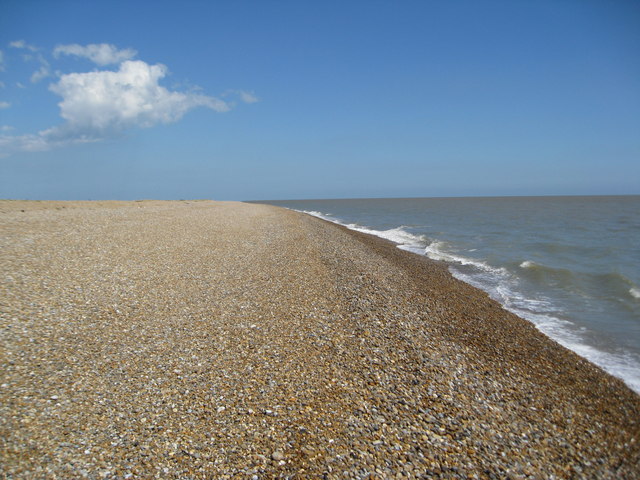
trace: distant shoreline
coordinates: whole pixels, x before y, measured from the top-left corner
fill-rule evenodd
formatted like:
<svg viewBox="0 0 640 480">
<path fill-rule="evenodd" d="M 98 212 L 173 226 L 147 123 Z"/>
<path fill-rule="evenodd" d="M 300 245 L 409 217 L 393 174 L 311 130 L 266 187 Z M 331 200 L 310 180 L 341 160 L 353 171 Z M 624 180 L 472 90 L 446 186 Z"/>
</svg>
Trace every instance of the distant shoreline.
<svg viewBox="0 0 640 480">
<path fill-rule="evenodd" d="M 0 471 L 7 476 L 101 474 L 148 478 L 160 471 L 166 476 L 202 478 L 239 475 L 265 477 L 336 477 L 346 471 L 355 475 L 480 476 L 638 478 L 637 465 L 640 460 L 640 397 L 618 380 L 540 333 L 534 326 L 505 310 L 481 291 L 453 278 L 443 264 L 397 249 L 394 243 L 292 211 L 253 203 L 198 201 L 76 202 L 0 201 L 2 299 L 0 391 Z"/>
</svg>

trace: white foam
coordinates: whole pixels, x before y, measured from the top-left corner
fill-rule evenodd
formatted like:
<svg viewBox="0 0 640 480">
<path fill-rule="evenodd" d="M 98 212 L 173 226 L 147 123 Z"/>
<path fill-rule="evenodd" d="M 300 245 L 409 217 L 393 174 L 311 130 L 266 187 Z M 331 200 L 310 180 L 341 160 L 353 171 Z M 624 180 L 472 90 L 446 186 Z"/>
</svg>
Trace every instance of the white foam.
<svg viewBox="0 0 640 480">
<path fill-rule="evenodd" d="M 430 258 L 434 260 L 443 261 L 450 263 L 458 264 L 466 266 L 472 266 L 485 272 L 497 275 L 506 276 L 510 276 L 507 270 L 503 268 L 496 268 L 484 262 L 466 257 L 450 251 L 446 242 L 436 240 L 430 243 L 426 248 L 424 253 Z"/>
<path fill-rule="evenodd" d="M 633 287 L 629 289 L 629 292 L 631 296 L 637 299 L 640 299 L 640 288 L 634 287 Z"/>
<path fill-rule="evenodd" d="M 521 269 L 522 268 L 531 268 L 537 265 L 532 261 L 524 261 L 519 265 Z"/>
<path fill-rule="evenodd" d="M 420 248 L 423 252 L 425 246 L 428 241 L 426 237 L 422 235 L 415 235 L 405 230 L 406 227 L 402 226 L 387 230 L 380 231 L 362 227 L 355 224 L 347 224 L 346 226 L 350 229 L 380 237 L 391 241 L 398 244 L 400 246 L 407 247 Z"/>
<path fill-rule="evenodd" d="M 340 223 L 334 220 L 330 215 L 331 214 L 325 214 L 321 212 L 315 211 L 314 211 L 297 210 L 297 211 L 311 215 L 328 221 L 336 223 Z"/>
<path fill-rule="evenodd" d="M 427 246 L 425 250 L 425 254 L 430 258 L 434 260 L 441 261 L 456 261 L 455 257 L 445 251 L 445 243 L 440 241 L 433 241 Z"/>
</svg>

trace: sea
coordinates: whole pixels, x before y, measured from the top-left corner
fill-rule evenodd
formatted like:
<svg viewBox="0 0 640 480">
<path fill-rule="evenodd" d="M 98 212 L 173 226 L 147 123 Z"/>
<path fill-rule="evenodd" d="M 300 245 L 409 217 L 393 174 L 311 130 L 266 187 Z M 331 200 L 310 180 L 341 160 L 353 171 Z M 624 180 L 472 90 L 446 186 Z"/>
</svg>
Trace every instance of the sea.
<svg viewBox="0 0 640 480">
<path fill-rule="evenodd" d="M 262 201 L 302 212 L 395 242 L 399 248 L 446 263 L 453 276 L 485 291 L 508 310 L 531 322 L 543 333 L 624 381 L 631 388 L 640 394 L 640 196 L 560 196 L 554 197 L 407 198 Z"/>
</svg>

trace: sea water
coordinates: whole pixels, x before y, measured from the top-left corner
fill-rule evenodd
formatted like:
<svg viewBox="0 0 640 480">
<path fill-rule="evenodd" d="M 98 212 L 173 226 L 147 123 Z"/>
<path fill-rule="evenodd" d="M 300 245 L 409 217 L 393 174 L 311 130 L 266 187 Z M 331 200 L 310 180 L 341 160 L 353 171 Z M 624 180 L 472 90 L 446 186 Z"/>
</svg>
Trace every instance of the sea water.
<svg viewBox="0 0 640 480">
<path fill-rule="evenodd" d="M 545 334 L 623 380 L 640 394 L 640 196 L 578 197 L 425 198 L 275 201 L 262 202 L 302 211 L 397 243 L 397 247 L 447 263 L 453 276 L 485 291 L 508 310 L 531 322 Z"/>
</svg>

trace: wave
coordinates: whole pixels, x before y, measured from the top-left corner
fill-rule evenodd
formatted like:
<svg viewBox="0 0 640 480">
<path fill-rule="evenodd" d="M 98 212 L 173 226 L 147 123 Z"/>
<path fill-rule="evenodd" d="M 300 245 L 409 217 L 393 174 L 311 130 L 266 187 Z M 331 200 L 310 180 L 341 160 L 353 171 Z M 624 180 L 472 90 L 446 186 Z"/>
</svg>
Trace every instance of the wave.
<svg viewBox="0 0 640 480">
<path fill-rule="evenodd" d="M 499 302 L 507 310 L 532 323 L 544 334 L 599 366 L 611 374 L 624 380 L 630 388 L 640 393 L 640 358 L 627 352 L 606 352 L 588 344 L 584 338 L 585 331 L 569 321 L 562 318 L 562 311 L 549 299 L 541 295 L 536 298 L 527 297 L 519 291 L 520 275 L 512 273 L 505 268 L 493 266 L 483 261 L 465 256 L 456 251 L 454 246 L 443 240 L 429 238 L 425 235 L 411 233 L 403 226 L 385 230 L 377 230 L 354 223 L 346 223 L 330 214 L 314 211 L 297 210 L 325 220 L 342 225 L 350 229 L 380 237 L 396 243 L 399 248 L 449 264 L 449 270 L 454 277 L 488 293 L 491 298 Z M 547 277 L 561 283 L 568 282 L 577 274 L 567 269 L 550 267 L 530 260 L 525 260 L 518 264 L 524 276 Z M 603 274 L 587 274 L 583 277 L 614 285 L 625 285 L 624 292 L 636 300 L 640 299 L 640 288 L 628 278 L 618 273 L 605 273 Z"/>
<path fill-rule="evenodd" d="M 563 280 L 569 281 L 575 275 L 573 271 L 563 268 L 552 267 L 532 261 L 527 260 L 519 264 L 519 267 L 525 271 L 524 274 L 534 276 L 547 276 L 559 280 L 565 279 Z"/>
<path fill-rule="evenodd" d="M 426 236 L 413 234 L 406 230 L 407 227 L 402 226 L 386 230 L 376 230 L 365 227 L 355 223 L 346 223 L 337 218 L 333 217 L 331 214 L 314 211 L 296 210 L 334 223 L 339 224 L 353 230 L 380 237 L 398 244 L 400 248 L 411 251 L 415 253 L 423 254 L 426 246 L 430 242 Z"/>
<path fill-rule="evenodd" d="M 558 286 L 571 289 L 576 292 L 583 292 L 588 296 L 596 294 L 601 297 L 608 297 L 612 299 L 620 299 L 629 296 L 633 299 L 640 299 L 640 288 L 628 277 L 618 272 L 603 272 L 599 273 L 585 272 L 563 268 L 552 267 L 531 261 L 526 260 L 518 265 L 523 271 L 522 276 Z"/>
<path fill-rule="evenodd" d="M 326 214 L 321 212 L 315 211 L 295 210 L 304 213 L 335 223 L 340 223 L 335 221 L 336 220 L 331 217 L 331 214 Z"/>
<path fill-rule="evenodd" d="M 508 271 L 504 268 L 500 268 L 492 266 L 482 261 L 463 256 L 457 253 L 452 252 L 452 249 L 448 243 L 443 241 L 433 240 L 425 249 L 424 254 L 434 260 L 443 261 L 449 263 L 474 267 L 482 271 L 498 275 L 509 275 Z"/>
<path fill-rule="evenodd" d="M 386 239 L 395 243 L 401 248 L 418 253 L 422 253 L 428 240 L 427 236 L 413 234 L 404 229 L 407 227 L 403 226 L 386 230 L 375 230 L 359 226 L 356 224 L 346 224 L 345 226 L 353 230 L 377 236 Z"/>
<path fill-rule="evenodd" d="M 624 294 L 628 295 L 632 301 L 636 300 L 640 300 L 640 287 L 630 279 L 624 275 L 616 272 L 603 275 L 602 278 L 614 286 L 619 290 L 621 295 Z"/>
</svg>

